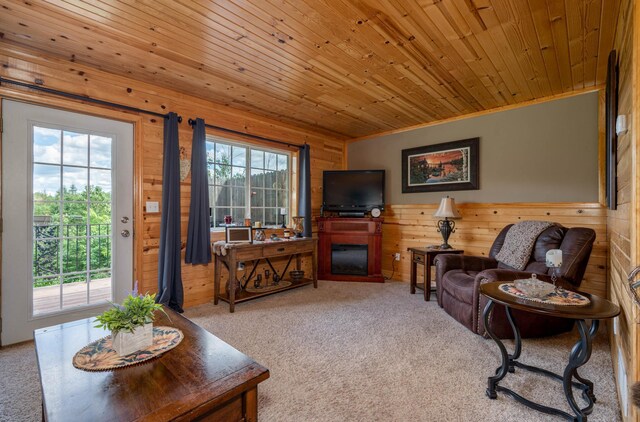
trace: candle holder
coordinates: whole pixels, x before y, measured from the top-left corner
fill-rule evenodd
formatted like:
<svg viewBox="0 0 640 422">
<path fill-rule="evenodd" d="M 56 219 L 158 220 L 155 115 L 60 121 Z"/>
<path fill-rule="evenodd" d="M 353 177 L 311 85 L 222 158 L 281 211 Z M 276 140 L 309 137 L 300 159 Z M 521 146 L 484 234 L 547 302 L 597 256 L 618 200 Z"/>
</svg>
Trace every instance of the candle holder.
<svg viewBox="0 0 640 422">
<path fill-rule="evenodd" d="M 551 279 L 555 288 L 558 290 L 558 288 L 556 284 L 557 280 L 557 273 L 558 269 L 562 266 L 562 250 L 558 249 L 552 249 L 547 251 L 545 259 L 547 267 L 551 269 Z"/>
<path fill-rule="evenodd" d="M 282 223 L 281 228 L 286 228 L 286 216 L 287 216 L 286 212 L 286 208 L 280 208 L 280 214 L 282 217 Z"/>
</svg>

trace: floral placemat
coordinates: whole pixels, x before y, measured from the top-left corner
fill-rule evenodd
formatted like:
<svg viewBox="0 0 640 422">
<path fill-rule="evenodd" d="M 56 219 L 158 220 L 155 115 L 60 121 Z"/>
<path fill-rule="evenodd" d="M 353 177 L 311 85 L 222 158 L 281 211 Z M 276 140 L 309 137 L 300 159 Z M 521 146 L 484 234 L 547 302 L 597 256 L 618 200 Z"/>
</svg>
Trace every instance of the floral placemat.
<svg viewBox="0 0 640 422">
<path fill-rule="evenodd" d="M 553 292 L 542 298 L 537 298 L 528 296 L 524 293 L 516 288 L 513 283 L 504 283 L 499 286 L 500 290 L 511 295 L 519 298 L 541 303 L 568 306 L 584 306 L 590 304 L 590 299 L 578 293 L 560 288 Z"/>
<path fill-rule="evenodd" d="M 76 368 L 88 371 L 106 371 L 125 367 L 142 363 L 149 360 L 157 357 L 177 346 L 182 340 L 184 336 L 181 330 L 173 327 L 161 326 L 157 327 L 153 327 L 153 344 L 147 348 L 124 356 L 120 356 L 111 348 L 112 344 L 111 335 L 105 337 L 89 344 L 76 353 L 73 359 L 73 364 Z"/>
</svg>

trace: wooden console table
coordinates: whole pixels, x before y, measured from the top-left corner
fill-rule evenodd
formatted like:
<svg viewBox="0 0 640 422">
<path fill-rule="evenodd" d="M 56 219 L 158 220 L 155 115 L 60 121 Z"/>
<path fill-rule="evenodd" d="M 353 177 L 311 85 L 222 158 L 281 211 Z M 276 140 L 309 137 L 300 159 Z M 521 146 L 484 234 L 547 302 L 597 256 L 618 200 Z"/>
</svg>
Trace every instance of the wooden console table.
<svg viewBox="0 0 640 422">
<path fill-rule="evenodd" d="M 218 304 L 219 299 L 229 303 L 230 312 L 234 312 L 235 304 L 268 295 L 310 284 L 317 288 L 317 239 L 310 238 L 294 239 L 289 240 L 260 242 L 249 244 L 231 244 L 226 246 L 226 255 L 215 254 L 214 279 L 214 305 Z M 277 257 L 296 257 L 295 270 L 301 270 L 301 258 L 302 254 L 312 254 L 312 271 L 311 278 L 304 278 L 298 281 L 288 280 L 291 284 L 287 286 L 277 287 L 264 292 L 249 292 L 245 290 L 236 295 L 235 288 L 230 288 L 228 293 L 220 293 L 222 266 L 227 268 L 229 275 L 229 280 L 236 280 L 237 263 L 264 259 L 271 265 L 269 259 Z M 286 270 L 281 275 L 271 266 L 273 271 L 283 281 Z"/>
<path fill-rule="evenodd" d="M 110 371 L 90 372 L 75 368 L 72 363 L 73 355 L 84 346 L 109 334 L 106 330 L 95 328 L 95 318 L 84 319 L 37 330 L 34 336 L 42 393 L 43 421 L 179 421 L 202 420 L 233 421 L 257 421 L 257 385 L 269 377 L 269 371 L 252 359 L 172 310 L 165 308 L 168 316 L 158 311 L 154 324 L 179 328 L 185 336 L 178 346 L 157 358 L 142 364 Z"/>
</svg>

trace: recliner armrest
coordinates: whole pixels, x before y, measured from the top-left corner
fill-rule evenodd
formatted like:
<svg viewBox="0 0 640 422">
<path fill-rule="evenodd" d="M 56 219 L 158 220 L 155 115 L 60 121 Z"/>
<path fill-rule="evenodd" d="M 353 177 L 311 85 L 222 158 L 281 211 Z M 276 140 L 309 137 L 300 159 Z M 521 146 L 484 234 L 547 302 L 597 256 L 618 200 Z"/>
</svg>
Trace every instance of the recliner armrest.
<svg viewBox="0 0 640 422">
<path fill-rule="evenodd" d="M 505 281 L 509 282 L 518 279 L 526 279 L 531 278 L 532 272 L 530 271 L 520 271 L 508 269 L 500 269 L 496 268 L 482 271 L 476 275 L 476 283 L 478 286 L 488 282 Z M 548 281 L 546 275 L 536 273 L 536 277 L 544 281 Z"/>
<path fill-rule="evenodd" d="M 495 260 L 496 259 L 478 256 L 468 256 L 457 254 L 440 254 L 435 257 L 434 262 L 436 269 L 436 280 L 437 298 L 439 306 L 442 307 L 442 285 L 441 281 L 445 273 L 451 270 L 480 271 L 490 268 L 495 268 L 499 263 Z"/>
<path fill-rule="evenodd" d="M 434 261 L 438 273 L 442 272 L 443 274 L 450 270 L 457 269 L 468 271 L 481 271 L 492 268 L 496 268 L 498 264 L 496 260 L 492 258 L 476 256 L 468 256 L 457 254 L 440 254 L 435 257 Z"/>
</svg>

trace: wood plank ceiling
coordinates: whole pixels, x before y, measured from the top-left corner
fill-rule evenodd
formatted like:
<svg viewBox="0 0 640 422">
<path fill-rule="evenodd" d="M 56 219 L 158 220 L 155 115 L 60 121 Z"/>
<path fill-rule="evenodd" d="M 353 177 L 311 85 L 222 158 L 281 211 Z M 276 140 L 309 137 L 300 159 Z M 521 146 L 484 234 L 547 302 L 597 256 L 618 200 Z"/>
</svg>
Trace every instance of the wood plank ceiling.
<svg viewBox="0 0 640 422">
<path fill-rule="evenodd" d="M 316 128 L 343 138 L 360 137 L 595 86 L 604 82 L 608 54 L 613 45 L 619 0 L 239 0 L 198 1 L 182 0 L 0 0 L 0 37 L 9 43 L 34 47 L 46 53 L 122 75 L 307 128 Z"/>
</svg>

